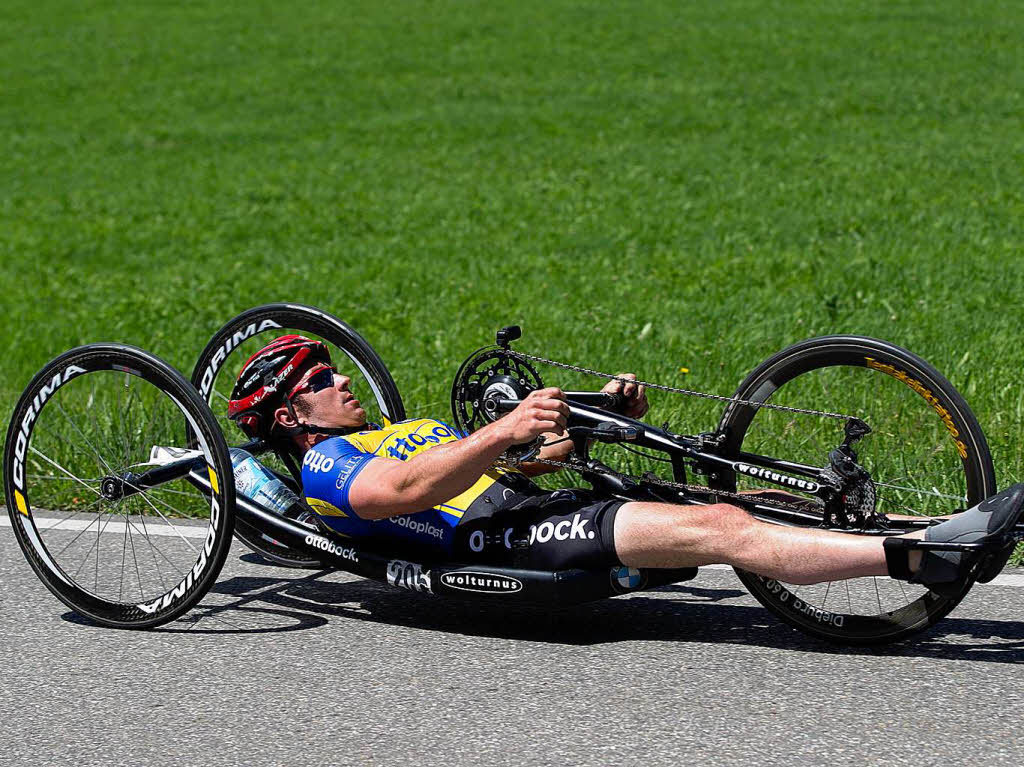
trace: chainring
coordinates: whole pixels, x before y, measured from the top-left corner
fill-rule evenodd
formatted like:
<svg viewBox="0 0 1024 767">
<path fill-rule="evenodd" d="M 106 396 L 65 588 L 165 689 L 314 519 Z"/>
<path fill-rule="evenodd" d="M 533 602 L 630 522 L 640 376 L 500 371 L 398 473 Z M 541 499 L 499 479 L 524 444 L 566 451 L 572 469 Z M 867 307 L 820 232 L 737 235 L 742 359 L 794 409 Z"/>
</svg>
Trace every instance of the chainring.
<svg viewBox="0 0 1024 767">
<path fill-rule="evenodd" d="M 452 413 L 456 427 L 467 435 L 500 418 L 502 414 L 498 412 L 495 403 L 502 399 L 522 399 L 532 391 L 543 387 L 543 383 L 537 371 L 528 363 L 513 356 L 502 346 L 480 348 L 461 365 L 453 383 L 451 398 Z M 514 464 L 527 460 L 535 455 L 543 443 L 543 437 L 529 443 L 510 447 L 503 455 L 503 461 Z"/>
</svg>

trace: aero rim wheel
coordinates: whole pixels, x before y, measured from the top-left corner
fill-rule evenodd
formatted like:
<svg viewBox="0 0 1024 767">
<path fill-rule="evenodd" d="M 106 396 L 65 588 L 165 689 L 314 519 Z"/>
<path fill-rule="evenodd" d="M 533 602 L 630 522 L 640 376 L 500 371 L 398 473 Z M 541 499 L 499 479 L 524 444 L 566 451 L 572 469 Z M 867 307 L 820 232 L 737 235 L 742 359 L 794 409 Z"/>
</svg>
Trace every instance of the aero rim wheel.
<svg viewBox="0 0 1024 767">
<path fill-rule="evenodd" d="M 366 411 L 368 422 L 384 425 L 405 419 L 404 407 L 396 385 L 385 364 L 366 340 L 344 322 L 329 314 L 309 306 L 282 303 L 264 305 L 246 311 L 229 322 L 214 335 L 198 359 L 191 380 L 215 415 L 228 444 L 241 444 L 248 439 L 227 416 L 228 401 L 238 372 L 249 357 L 274 339 L 290 333 L 296 333 L 323 341 L 331 351 L 332 361 L 340 373 L 351 378 L 350 387 Z M 235 535 L 257 553 L 276 564 L 293 567 L 321 567 L 320 561 L 304 552 L 286 546 L 241 519 L 235 529 Z M 272 453 L 259 456 L 260 461 L 286 479 L 298 490 L 284 461 Z"/>
<path fill-rule="evenodd" d="M 848 335 L 807 340 L 780 352 L 753 371 L 736 391 L 736 398 L 841 413 L 862 418 L 873 431 L 854 445 L 861 465 L 870 472 L 877 498 L 876 510 L 889 516 L 896 534 L 923 526 L 929 516 L 953 513 L 976 503 L 995 492 L 994 470 L 984 434 L 963 398 L 930 364 L 902 348 L 877 340 Z M 920 586 L 883 577 L 862 578 L 805 586 L 788 584 L 738 570 L 741 579 L 759 601 L 789 623 L 809 633 L 835 642 L 867 644 L 894 641 L 927 627 L 948 613 L 964 597 L 943 598 Z M 842 443 L 844 421 L 730 404 L 719 425 L 727 437 L 725 448 L 731 458 L 743 452 L 783 458 L 814 466 L 826 466 L 828 452 Z M 753 490 L 767 485 L 753 478 L 729 472 L 713 483 L 723 489 Z"/>
<path fill-rule="evenodd" d="M 33 379 L 18 402 L 7 435 L 4 456 L 6 501 L 17 540 L 33 568 L 54 594 L 73 609 L 99 623 L 117 627 L 150 627 L 174 619 L 199 601 L 217 577 L 230 543 L 234 510 L 234 486 L 230 460 L 217 424 L 192 387 L 172 367 L 145 351 L 117 344 L 94 344 L 74 349 L 53 360 Z M 142 476 L 183 456 L 190 459 L 191 471 L 151 486 Z M 185 423 L 197 437 L 193 451 L 185 453 Z"/>
</svg>

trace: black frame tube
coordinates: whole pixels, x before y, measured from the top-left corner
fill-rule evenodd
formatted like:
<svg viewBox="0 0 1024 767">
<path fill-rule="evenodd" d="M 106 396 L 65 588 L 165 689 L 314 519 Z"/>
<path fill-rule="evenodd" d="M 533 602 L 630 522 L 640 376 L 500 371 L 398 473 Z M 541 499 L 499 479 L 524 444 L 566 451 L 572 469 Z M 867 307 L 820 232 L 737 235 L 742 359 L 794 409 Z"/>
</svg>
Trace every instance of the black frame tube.
<svg viewBox="0 0 1024 767">
<path fill-rule="evenodd" d="M 505 567 L 455 563 L 436 557 L 416 555 L 415 560 L 362 541 L 343 538 L 324 526 L 317 530 L 279 515 L 242 495 L 236 494 L 236 514 L 241 521 L 293 548 L 302 550 L 319 559 L 327 569 L 337 569 L 411 590 L 452 597 L 541 606 L 565 606 L 688 580 L 696 576 L 698 568 L 640 569 L 640 581 L 635 587 L 623 587 L 615 576 L 618 567 L 587 570 L 541 571 Z M 570 405 L 573 416 L 587 424 L 611 423 L 643 429 L 635 443 L 687 458 L 733 463 L 716 455 L 693 448 L 697 439 L 673 434 L 635 420 L 584 405 Z M 204 458 L 184 458 L 136 476 L 135 488 L 144 489 L 184 477 L 205 494 L 211 491 Z M 817 515 L 759 504 L 752 498 L 749 509 L 757 518 L 781 524 L 806 526 L 820 521 Z M 971 551 L 983 548 L 983 543 L 951 543 L 917 540 L 906 543 L 912 550 Z M 256 456 L 274 449 L 263 441 L 254 440 L 239 447 Z M 864 534 L 892 536 L 900 532 L 878 530 Z M 1024 533 L 1024 525 L 1018 525 L 1016 530 Z M 918 528 L 926 522 L 911 524 Z"/>
</svg>

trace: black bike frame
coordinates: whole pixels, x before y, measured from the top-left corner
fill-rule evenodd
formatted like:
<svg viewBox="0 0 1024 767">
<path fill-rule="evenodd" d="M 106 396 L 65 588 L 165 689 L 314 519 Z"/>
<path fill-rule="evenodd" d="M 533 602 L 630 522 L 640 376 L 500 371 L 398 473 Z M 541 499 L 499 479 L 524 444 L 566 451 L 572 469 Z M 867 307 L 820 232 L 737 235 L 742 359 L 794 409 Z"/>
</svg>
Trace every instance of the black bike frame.
<svg viewBox="0 0 1024 767">
<path fill-rule="evenodd" d="M 696 576 L 698 568 L 654 569 L 607 568 L 544 571 L 473 564 L 462 564 L 420 554 L 403 557 L 381 545 L 342 537 L 323 524 L 317 530 L 283 516 L 241 494 L 236 494 L 236 515 L 242 521 L 271 538 L 319 559 L 326 569 L 338 569 L 412 591 L 436 595 L 528 605 L 553 607 L 566 606 L 689 580 Z M 193 457 L 177 460 L 124 480 L 125 495 L 175 479 L 184 478 L 207 495 L 212 492 L 204 458 Z M 238 447 L 254 455 L 270 452 L 273 448 L 262 441 L 255 440 Z"/>
<path fill-rule="evenodd" d="M 656 569 L 605 568 L 594 570 L 543 571 L 456 563 L 418 554 L 410 558 L 400 558 L 383 546 L 342 537 L 322 523 L 318 530 L 284 517 L 242 495 L 236 494 L 236 513 L 239 519 L 271 538 L 319 559 L 327 569 L 339 569 L 406 589 L 430 594 L 547 606 L 564 606 L 693 579 L 698 568 Z M 684 481 L 686 465 L 714 480 L 715 471 L 742 471 L 741 464 L 760 471 L 751 475 L 786 489 L 822 497 L 823 468 L 742 452 L 737 460 L 720 454 L 713 436 L 680 435 L 604 409 L 611 401 L 592 392 L 565 392 L 570 407 L 569 432 L 575 442 L 577 469 L 591 482 L 626 500 L 667 500 L 678 503 L 703 504 L 714 502 L 715 490 L 709 487 L 705 499 L 678 492 L 674 496 L 652 483 L 637 482 L 588 457 L 589 439 L 613 442 L 629 441 L 631 445 L 668 454 L 676 481 Z M 204 458 L 191 456 L 139 473 L 117 478 L 126 496 L 183 477 L 208 495 L 211 491 Z M 821 515 L 771 506 L 752 500 L 731 499 L 760 519 L 784 525 L 823 526 Z M 909 548 L 960 551 L 979 549 L 983 545 L 914 541 Z M 258 439 L 238 447 L 256 456 L 273 450 L 272 446 Z M 905 523 L 905 530 L 857 532 L 891 536 L 929 525 L 927 519 Z M 519 400 L 501 400 L 499 410 L 514 409 Z M 799 487 L 794 475 L 806 478 L 811 486 Z"/>
</svg>

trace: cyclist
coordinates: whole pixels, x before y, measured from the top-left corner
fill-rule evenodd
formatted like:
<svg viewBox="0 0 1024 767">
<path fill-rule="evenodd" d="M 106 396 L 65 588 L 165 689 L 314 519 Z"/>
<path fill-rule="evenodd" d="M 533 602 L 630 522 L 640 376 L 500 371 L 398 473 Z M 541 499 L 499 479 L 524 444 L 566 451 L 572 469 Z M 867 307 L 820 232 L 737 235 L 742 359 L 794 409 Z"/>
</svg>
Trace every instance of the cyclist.
<svg viewBox="0 0 1024 767">
<path fill-rule="evenodd" d="M 528 478 L 553 468 L 528 462 L 516 469 L 495 467 L 495 460 L 510 446 L 546 437 L 540 458 L 565 459 L 572 442 L 558 440 L 567 425 L 568 405 L 557 387 L 532 391 L 514 411 L 467 436 L 440 421 L 420 418 L 382 426 L 367 423 L 365 410 L 350 389 L 350 379 L 336 370 L 324 343 L 291 334 L 274 341 L 249 358 L 238 375 L 228 413 L 248 436 L 280 441 L 302 459 L 303 495 L 322 522 L 345 536 L 387 540 L 393 549 L 429 550 L 455 560 L 547 570 L 612 566 L 680 568 L 722 563 L 797 585 L 864 576 L 888 576 L 920 583 L 940 593 L 956 594 L 970 578 L 988 579 L 1002 568 L 1014 547 L 1009 535 L 1024 509 L 1024 484 L 1015 486 L 950 519 L 911 535 L 886 538 L 765 524 L 733 504 L 687 505 L 607 499 L 582 489 L 542 490 Z M 634 374 L 624 374 L 601 390 L 624 394 L 627 416 L 639 418 L 649 409 L 643 386 L 633 383 Z M 970 553 L 907 549 L 907 540 L 923 537 L 931 541 L 980 542 L 987 545 Z"/>
</svg>

